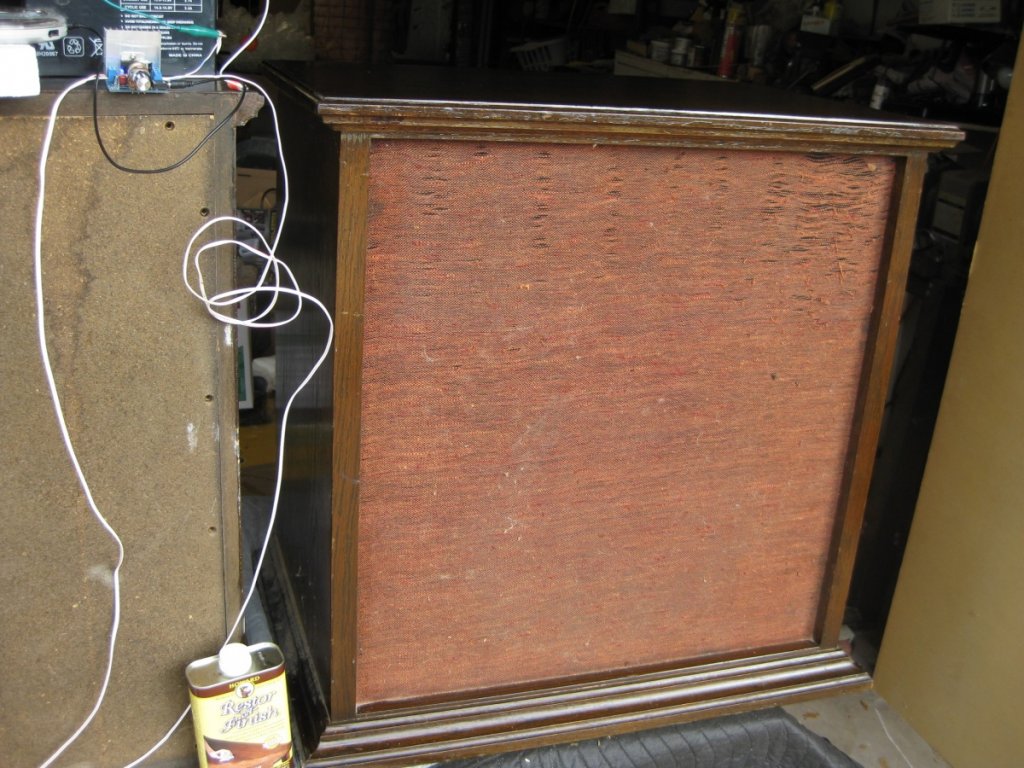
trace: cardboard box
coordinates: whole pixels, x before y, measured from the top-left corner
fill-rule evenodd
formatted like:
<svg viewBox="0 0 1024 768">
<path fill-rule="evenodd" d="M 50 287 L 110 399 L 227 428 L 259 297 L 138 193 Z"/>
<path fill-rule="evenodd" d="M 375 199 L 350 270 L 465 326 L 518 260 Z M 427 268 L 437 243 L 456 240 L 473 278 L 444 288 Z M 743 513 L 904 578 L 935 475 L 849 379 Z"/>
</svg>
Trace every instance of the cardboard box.
<svg viewBox="0 0 1024 768">
<path fill-rule="evenodd" d="M 838 20 L 833 18 L 828 18 L 824 16 L 810 14 L 802 16 L 801 20 L 800 31 L 816 34 L 825 35 L 833 35 L 837 34 L 838 28 Z"/>
<path fill-rule="evenodd" d="M 266 209 L 273 208 L 276 202 L 277 171 L 273 170 L 239 167 L 236 172 L 236 209 Z"/>
<path fill-rule="evenodd" d="M 1001 0 L 920 0 L 919 11 L 919 24 L 953 24 L 998 23 L 1001 19 Z"/>
</svg>

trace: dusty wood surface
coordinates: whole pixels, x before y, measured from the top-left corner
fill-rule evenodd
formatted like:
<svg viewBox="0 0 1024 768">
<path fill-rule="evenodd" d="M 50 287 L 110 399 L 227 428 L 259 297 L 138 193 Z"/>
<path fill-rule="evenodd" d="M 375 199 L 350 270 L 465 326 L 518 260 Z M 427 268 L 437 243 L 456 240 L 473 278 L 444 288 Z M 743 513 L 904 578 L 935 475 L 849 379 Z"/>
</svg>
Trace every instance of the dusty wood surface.
<svg viewBox="0 0 1024 768">
<path fill-rule="evenodd" d="M 226 613 L 238 602 L 237 466 L 234 445 L 236 406 L 233 353 L 223 330 L 181 285 L 181 253 L 189 236 L 205 217 L 230 211 L 233 140 L 229 129 L 180 171 L 153 177 L 130 177 L 116 171 L 100 156 L 92 132 L 88 97 L 71 98 L 57 127 L 50 160 L 43 247 L 47 324 L 54 369 L 71 433 L 98 504 L 125 542 L 126 558 L 122 574 L 122 621 L 111 688 L 97 720 L 61 762 L 120 767 L 162 736 L 188 703 L 184 664 L 215 651 L 224 634 Z M 0 689 L 0 750 L 10 766 L 38 766 L 85 718 L 99 690 L 111 617 L 110 577 L 116 551 L 86 507 L 60 439 L 44 380 L 36 338 L 32 267 L 32 239 L 37 163 L 49 98 L 4 103 L 0 129 L 0 168 L 5 190 L 0 206 L 3 225 L 0 378 L 3 382 L 0 515 L 4 531 L 0 541 L 4 682 Z M 189 150 L 230 107 L 235 97 L 128 99 L 161 106 L 165 113 L 101 118 L 103 135 L 121 161 L 140 165 L 168 163 Z M 166 761 L 195 759 L 189 721 L 161 754 Z M 232 276 L 223 262 L 215 280 L 227 286 Z"/>
</svg>

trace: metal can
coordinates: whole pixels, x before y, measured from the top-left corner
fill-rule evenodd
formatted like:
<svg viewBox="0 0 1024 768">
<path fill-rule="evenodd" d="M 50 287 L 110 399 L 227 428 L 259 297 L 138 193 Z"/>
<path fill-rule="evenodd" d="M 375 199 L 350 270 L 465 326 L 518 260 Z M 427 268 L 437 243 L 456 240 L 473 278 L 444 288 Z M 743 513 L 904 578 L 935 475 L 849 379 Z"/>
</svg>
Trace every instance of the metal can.
<svg viewBox="0 0 1024 768">
<path fill-rule="evenodd" d="M 649 45 L 649 54 L 651 59 L 665 64 L 669 59 L 669 42 L 660 40 L 652 40 Z"/>
<path fill-rule="evenodd" d="M 291 768 L 293 755 L 284 662 L 280 649 L 274 643 L 261 643 L 250 646 L 238 643 L 224 645 L 218 655 L 195 661 L 186 668 L 200 768 L 238 767 L 253 768 Z"/>
<path fill-rule="evenodd" d="M 889 83 L 885 80 L 881 79 L 874 86 L 869 105 L 871 109 L 882 110 L 886 101 L 890 97 L 891 89 Z"/>
<path fill-rule="evenodd" d="M 717 72 L 718 76 L 726 78 L 732 78 L 735 74 L 740 48 L 741 30 L 738 26 L 731 24 L 726 27 L 723 40 L 721 56 Z"/>
</svg>

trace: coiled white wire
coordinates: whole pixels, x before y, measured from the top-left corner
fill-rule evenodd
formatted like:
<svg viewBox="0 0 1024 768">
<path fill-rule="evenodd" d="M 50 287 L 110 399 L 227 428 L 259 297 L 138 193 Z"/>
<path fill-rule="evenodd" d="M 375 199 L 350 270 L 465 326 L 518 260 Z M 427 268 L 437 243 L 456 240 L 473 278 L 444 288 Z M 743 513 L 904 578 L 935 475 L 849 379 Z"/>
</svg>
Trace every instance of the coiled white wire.
<svg viewBox="0 0 1024 768">
<path fill-rule="evenodd" d="M 212 317 L 229 325 L 253 328 L 277 328 L 296 319 L 307 302 L 322 312 L 327 321 L 327 332 L 322 353 L 289 398 L 282 413 L 278 449 L 278 469 L 267 529 L 253 572 L 252 580 L 234 621 L 225 638 L 226 644 L 235 633 L 254 595 L 276 520 L 280 498 L 287 426 L 293 403 L 324 363 L 332 347 L 334 328 L 331 313 L 323 303 L 300 289 L 291 270 L 275 256 L 288 210 L 288 179 L 276 109 L 268 94 L 259 84 L 242 77 L 223 74 L 225 68 L 245 49 L 243 45 L 222 68 L 219 75 L 196 76 L 195 72 L 220 49 L 220 40 L 195 71 L 171 79 L 191 78 L 200 80 L 241 82 L 263 95 L 270 110 L 279 152 L 281 179 L 281 206 L 278 227 L 272 242 L 268 243 L 262 232 L 250 223 L 232 216 L 217 217 L 203 224 L 189 240 L 183 255 L 182 276 L 187 290 L 201 302 Z M 51 108 L 40 153 L 38 169 L 39 186 L 35 218 L 33 258 L 39 346 L 44 370 L 57 421 L 66 450 L 90 511 L 116 546 L 117 556 L 112 575 L 112 613 L 104 672 L 94 705 L 80 725 L 39 767 L 48 768 L 85 732 L 99 711 L 109 688 L 121 615 L 120 572 L 125 556 L 124 545 L 118 534 L 98 508 L 80 463 L 68 429 L 52 368 L 46 337 L 44 292 L 42 278 L 42 238 L 45 204 L 47 163 L 60 105 L 70 92 L 102 76 L 92 75 L 71 83 L 55 99 Z M 202 268 L 205 256 L 223 248 L 230 248 L 235 255 L 240 250 L 264 262 L 255 286 L 208 294 Z M 228 223 L 249 229 L 261 247 L 257 248 L 233 238 L 203 240 L 212 227 Z M 188 715 L 187 706 L 164 736 L 142 755 L 126 764 L 125 768 L 136 768 L 165 744 Z M 237 319 L 234 309 L 256 295 L 269 296 L 266 306 L 254 319 Z M 291 312 L 283 319 L 269 320 L 285 295 L 297 299 Z M 245 45 L 255 39 L 266 20 L 266 3 L 260 23 Z"/>
</svg>

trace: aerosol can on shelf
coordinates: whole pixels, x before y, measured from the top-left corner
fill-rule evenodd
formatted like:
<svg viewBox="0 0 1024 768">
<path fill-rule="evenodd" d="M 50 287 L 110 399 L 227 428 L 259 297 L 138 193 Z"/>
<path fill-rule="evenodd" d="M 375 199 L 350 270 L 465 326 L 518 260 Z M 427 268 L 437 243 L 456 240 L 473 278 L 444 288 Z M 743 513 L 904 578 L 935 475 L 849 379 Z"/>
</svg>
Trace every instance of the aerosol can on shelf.
<svg viewBox="0 0 1024 768">
<path fill-rule="evenodd" d="M 249 646 L 241 643 L 231 643 L 224 646 L 218 655 L 195 661 L 186 668 L 200 768 L 240 767 L 251 768 L 291 768 L 293 755 L 284 662 L 280 649 L 272 643 L 261 643 Z"/>
<path fill-rule="evenodd" d="M 717 73 L 719 77 L 731 78 L 735 75 L 741 48 L 743 10 L 742 6 L 731 4 L 727 10 L 726 23 L 721 45 L 721 50 Z"/>
</svg>

